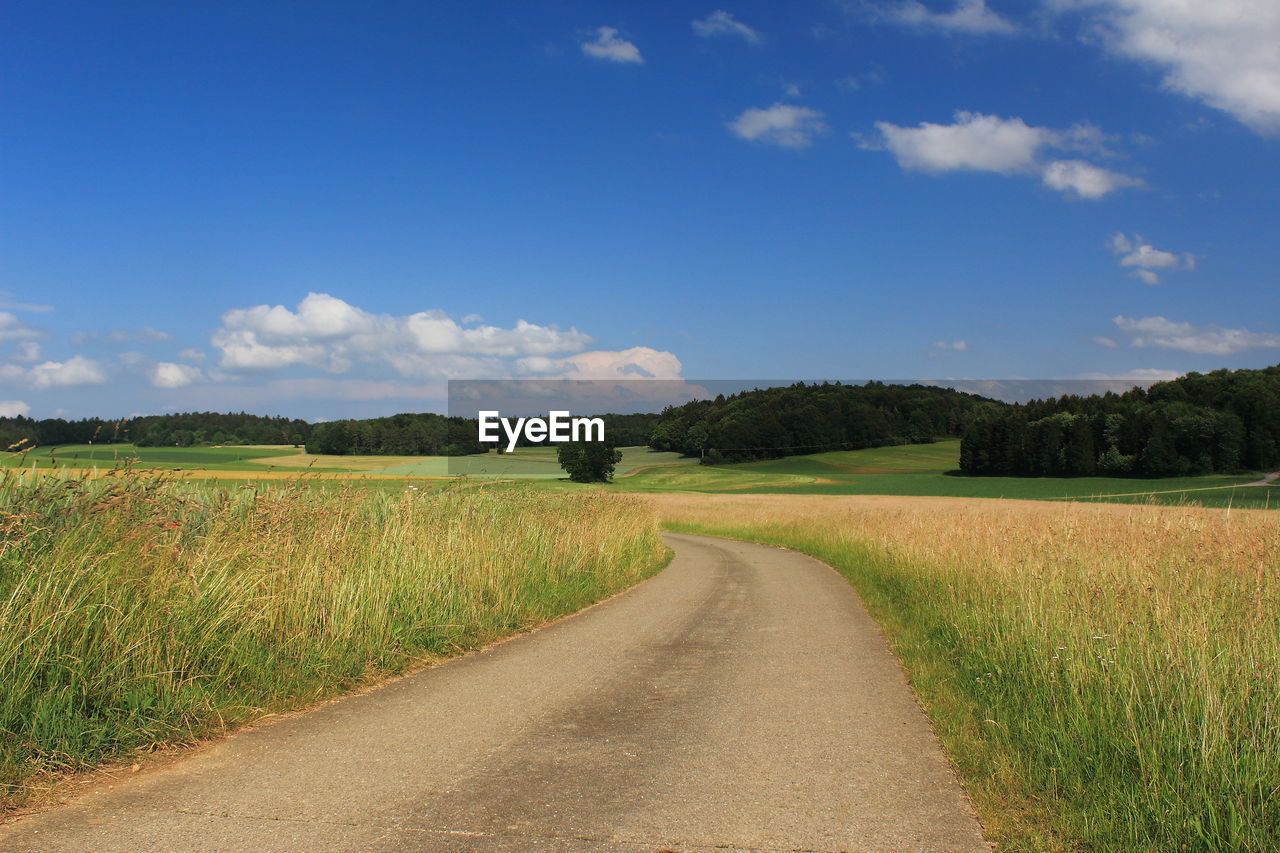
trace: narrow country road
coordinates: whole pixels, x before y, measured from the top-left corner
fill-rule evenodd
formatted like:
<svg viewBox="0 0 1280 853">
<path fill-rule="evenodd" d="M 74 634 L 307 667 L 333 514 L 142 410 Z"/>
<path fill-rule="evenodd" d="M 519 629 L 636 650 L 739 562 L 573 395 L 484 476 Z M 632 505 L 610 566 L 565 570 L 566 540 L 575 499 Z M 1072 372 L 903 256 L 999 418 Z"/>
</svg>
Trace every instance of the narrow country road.
<svg viewBox="0 0 1280 853">
<path fill-rule="evenodd" d="M 663 573 L 620 596 L 542 630 L 298 716 L 240 733 L 163 768 L 139 773 L 58 807 L 0 826 L 0 851 L 504 851 L 842 850 L 857 851 L 987 851 L 978 823 L 884 640 L 843 578 L 822 563 L 785 550 L 696 536 L 667 534 L 678 555 Z"/>
</svg>

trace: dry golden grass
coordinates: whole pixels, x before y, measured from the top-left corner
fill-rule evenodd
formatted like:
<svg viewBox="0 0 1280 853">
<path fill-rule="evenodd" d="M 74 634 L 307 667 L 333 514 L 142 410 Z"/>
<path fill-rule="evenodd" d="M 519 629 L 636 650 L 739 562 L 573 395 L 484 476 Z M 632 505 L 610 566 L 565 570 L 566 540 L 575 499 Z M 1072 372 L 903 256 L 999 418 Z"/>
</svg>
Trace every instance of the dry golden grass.
<svg viewBox="0 0 1280 853">
<path fill-rule="evenodd" d="M 1280 512 L 943 498 L 665 494 L 650 498 L 669 526 L 793 546 L 827 561 L 847 575 L 885 627 L 993 836 L 1012 849 L 1199 850 L 1280 850 Z"/>
<path fill-rule="evenodd" d="M 563 615 L 625 588 L 656 571 L 667 556 L 648 507 L 636 498 L 588 490 L 571 493 L 461 485 L 431 489 L 329 488 L 226 486 L 124 472 L 108 477 L 79 477 L 62 470 L 47 477 L 0 471 L 0 810 L 36 776 L 78 770 L 137 748 L 181 742 L 395 673 L 419 660 L 470 648 Z"/>
<path fill-rule="evenodd" d="M 396 465 L 420 462 L 437 457 L 409 456 L 349 456 L 295 453 L 287 455 L 249 459 L 248 463 L 259 466 L 299 469 L 316 468 L 342 468 L 360 472 L 378 472 Z"/>
</svg>

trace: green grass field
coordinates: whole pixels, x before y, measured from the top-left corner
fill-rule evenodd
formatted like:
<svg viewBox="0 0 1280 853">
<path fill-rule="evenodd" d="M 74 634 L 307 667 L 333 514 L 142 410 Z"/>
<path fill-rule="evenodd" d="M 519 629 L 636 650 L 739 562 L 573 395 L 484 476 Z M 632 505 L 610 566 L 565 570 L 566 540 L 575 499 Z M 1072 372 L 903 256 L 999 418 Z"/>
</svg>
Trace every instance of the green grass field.
<svg viewBox="0 0 1280 853">
<path fill-rule="evenodd" d="M 742 464 L 647 470 L 617 480 L 616 487 L 629 491 L 652 492 L 683 491 L 726 493 L 769 493 L 827 495 L 865 494 L 1059 500 L 1083 500 L 1134 503 L 1195 503 L 1207 506 L 1236 506 L 1246 508 L 1280 508 L 1280 488 L 1243 486 L 1260 478 L 1258 474 L 1155 479 L 966 477 L 953 474 L 958 465 L 959 440 L 947 440 L 925 445 L 911 445 L 827 453 Z"/>
<path fill-rule="evenodd" d="M 1280 486 L 1244 486 L 1260 477 L 1256 474 L 1156 479 L 956 477 L 960 441 L 946 440 L 926 445 L 911 445 L 826 453 L 750 463 L 703 466 L 697 460 L 638 447 L 623 448 L 623 459 L 616 469 L 615 490 L 635 492 L 777 493 L 823 495 L 868 494 L 1094 501 L 1173 504 L 1186 503 L 1221 507 L 1280 508 Z M 380 483 L 387 477 L 434 477 L 463 476 L 479 479 L 533 480 L 555 488 L 577 488 L 566 481 L 553 448 L 521 448 L 511 454 L 490 454 L 460 457 L 348 456 L 309 455 L 289 446 L 145 447 L 118 445 L 71 445 L 10 455 L 0 461 L 0 467 L 49 467 L 109 469 L 130 462 L 134 467 L 209 473 L 210 478 L 245 479 L 256 473 L 282 477 L 294 473 L 374 475 L 365 482 Z"/>
<path fill-rule="evenodd" d="M 350 488 L 356 481 L 329 481 L 341 489 L 304 488 L 297 479 L 259 488 L 157 478 L 138 473 L 96 478 L 65 471 L 34 478 L 0 471 L 0 813 L 43 775 L 86 769 L 105 759 L 217 732 L 271 712 L 293 708 L 403 669 L 425 658 L 453 654 L 570 613 L 632 585 L 660 568 L 666 558 L 650 507 L 640 498 L 591 490 L 559 494 L 520 485 L 493 489 L 435 480 L 430 491 Z"/>
<path fill-rule="evenodd" d="M 1001 850 L 1034 853 L 1080 851 L 1280 851 L 1280 694 L 1274 689 L 1280 670 L 1279 515 L 1259 512 L 1225 513 L 1192 508 L 927 498 L 671 494 L 651 497 L 671 529 L 727 536 L 793 548 L 822 559 L 848 577 L 889 638 L 983 820 L 984 828 Z"/>
</svg>

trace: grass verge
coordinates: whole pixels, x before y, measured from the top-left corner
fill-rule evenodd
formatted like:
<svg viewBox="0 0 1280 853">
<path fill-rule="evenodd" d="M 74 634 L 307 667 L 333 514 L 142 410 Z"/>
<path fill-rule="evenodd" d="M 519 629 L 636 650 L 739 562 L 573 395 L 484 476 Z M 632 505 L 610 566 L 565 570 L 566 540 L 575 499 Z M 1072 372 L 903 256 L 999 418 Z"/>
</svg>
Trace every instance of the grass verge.
<svg viewBox="0 0 1280 853">
<path fill-rule="evenodd" d="M 671 495 L 654 498 L 671 530 L 721 535 L 795 548 L 833 565 L 849 579 L 885 630 L 993 839 L 1009 850 L 1266 851 L 1280 849 L 1280 519 L 1272 513 L 1110 505 L 1094 506 L 910 498 L 696 497 Z"/>
<path fill-rule="evenodd" d="M 193 740 L 269 713 L 295 707 L 403 669 L 424 657 L 459 652 L 569 613 L 635 583 L 658 569 L 666 559 L 650 509 L 636 499 L 590 491 L 574 494 L 466 487 L 388 492 L 370 489 L 232 488 L 133 475 L 92 478 L 68 476 L 23 477 L 0 474 L 0 802 L 14 803 L 43 777 L 79 770 L 139 748 Z"/>
</svg>

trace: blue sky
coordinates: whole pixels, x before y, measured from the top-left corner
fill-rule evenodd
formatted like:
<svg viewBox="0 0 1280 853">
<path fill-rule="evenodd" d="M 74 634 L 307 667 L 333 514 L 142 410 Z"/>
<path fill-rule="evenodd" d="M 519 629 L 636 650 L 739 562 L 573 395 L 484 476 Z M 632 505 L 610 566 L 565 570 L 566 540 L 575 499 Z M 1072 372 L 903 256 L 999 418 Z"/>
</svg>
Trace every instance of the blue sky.
<svg viewBox="0 0 1280 853">
<path fill-rule="evenodd" d="M 76 416 L 228 408 L 320 418 L 440 409 L 445 378 L 571 377 L 1152 377 L 1280 362 L 1280 7 L 1272 0 L 1098 0 L 664 3 L 570 2 L 498 3 L 76 3 L 6 2 L 0 27 L 0 413 Z"/>
</svg>

